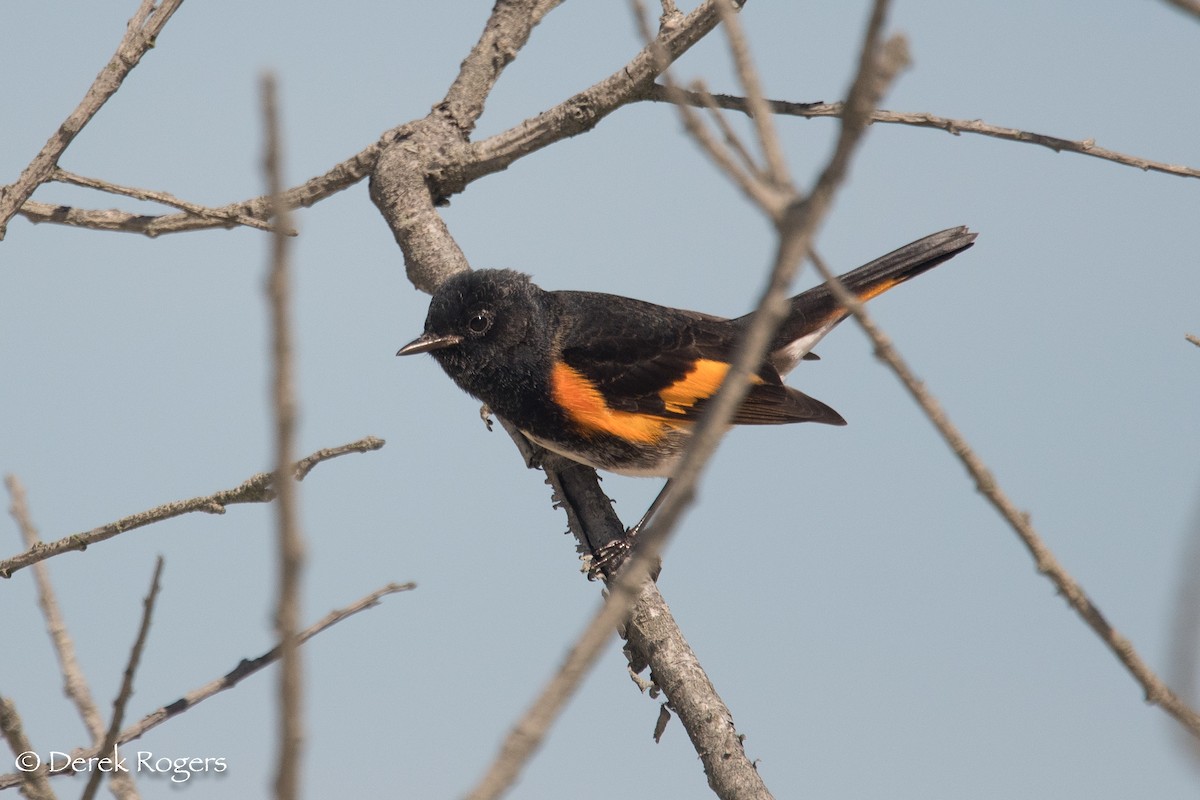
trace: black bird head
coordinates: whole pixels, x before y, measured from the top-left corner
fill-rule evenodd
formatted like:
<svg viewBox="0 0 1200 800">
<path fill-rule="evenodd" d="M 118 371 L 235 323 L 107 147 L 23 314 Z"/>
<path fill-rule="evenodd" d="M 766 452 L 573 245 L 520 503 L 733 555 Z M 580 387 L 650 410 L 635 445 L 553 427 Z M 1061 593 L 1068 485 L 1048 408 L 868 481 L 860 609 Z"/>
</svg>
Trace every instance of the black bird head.
<svg viewBox="0 0 1200 800">
<path fill-rule="evenodd" d="M 547 335 L 543 310 L 545 292 L 531 282 L 530 277 L 517 271 L 484 269 L 459 273 L 445 280 L 433 294 L 422 335 L 400 349 L 396 355 L 402 356 L 428 352 L 436 359 L 450 377 L 464 390 L 487 403 L 500 414 L 504 403 L 493 393 L 529 377 L 531 365 L 522 363 L 528 356 L 547 352 L 541 347 L 520 347 L 523 343 L 535 341 Z"/>
</svg>

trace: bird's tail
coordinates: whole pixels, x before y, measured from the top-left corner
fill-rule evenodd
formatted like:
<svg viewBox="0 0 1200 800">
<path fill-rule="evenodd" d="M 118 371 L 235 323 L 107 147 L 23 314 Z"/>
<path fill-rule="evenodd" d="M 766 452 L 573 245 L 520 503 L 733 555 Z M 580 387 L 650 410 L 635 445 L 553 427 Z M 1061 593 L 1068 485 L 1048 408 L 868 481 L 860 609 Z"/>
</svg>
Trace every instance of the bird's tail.
<svg viewBox="0 0 1200 800">
<path fill-rule="evenodd" d="M 864 302 L 911 278 L 926 272 L 972 246 L 977 234 L 962 226 L 935 233 L 913 242 L 840 276 L 840 280 L 859 300 Z M 770 357 L 771 361 L 781 374 L 785 374 L 804 358 L 821 338 L 846 317 L 848 312 L 840 305 L 826 284 L 822 284 L 791 298 L 792 310 L 778 332 Z M 740 323 L 747 324 L 748 316 L 738 319 Z"/>
</svg>

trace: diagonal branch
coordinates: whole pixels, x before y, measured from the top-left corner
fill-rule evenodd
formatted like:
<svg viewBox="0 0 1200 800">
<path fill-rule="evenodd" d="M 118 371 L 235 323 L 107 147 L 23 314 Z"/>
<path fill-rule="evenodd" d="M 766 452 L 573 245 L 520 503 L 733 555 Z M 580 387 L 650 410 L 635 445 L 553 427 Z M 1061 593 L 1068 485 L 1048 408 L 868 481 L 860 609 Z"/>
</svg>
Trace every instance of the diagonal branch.
<svg viewBox="0 0 1200 800">
<path fill-rule="evenodd" d="M 126 33 L 113 56 L 101 71 L 79 105 L 60 126 L 14 184 L 0 190 L 0 239 L 4 238 L 6 227 L 9 220 L 41 184 L 49 180 L 59 159 L 73 140 L 118 89 L 131 70 L 136 67 L 146 52 L 154 46 L 157 37 L 183 0 L 165 0 L 158 6 L 154 0 L 142 0 L 140 7 L 128 24 Z"/>
<path fill-rule="evenodd" d="M 128 702 L 133 692 L 133 682 L 147 641 L 154 608 L 160 589 L 160 581 L 164 563 L 163 557 L 158 555 L 149 591 L 143 602 L 143 612 L 138 632 L 123 674 L 122 683 L 113 705 L 113 715 L 108 729 L 99 748 L 100 753 L 108 753 L 114 750 Z M 89 778 L 82 796 L 82 800 L 92 800 L 106 771 L 99 769 L 90 770 Z M 114 777 L 122 773 L 114 771 Z"/>
<path fill-rule="evenodd" d="M 38 602 L 58 660 L 64 683 L 64 693 L 74 705 L 95 745 L 102 744 L 105 734 L 104 725 L 79 662 L 45 563 L 33 564 L 34 579 L 37 588 Z M 24 487 L 15 475 L 7 475 L 4 480 L 12 503 L 10 510 L 27 548 L 32 548 L 41 541 L 28 509 Z M 120 800 L 136 800 L 139 796 L 131 774 L 117 771 L 112 774 L 109 786 L 111 792 Z"/>
<path fill-rule="evenodd" d="M 1031 524 L 1029 515 L 1021 511 L 1002 490 L 994 477 L 929 392 L 856 299 L 818 258 L 813 259 L 834 296 L 854 317 L 873 343 L 876 356 L 892 369 L 966 469 L 976 486 L 1020 538 L 1034 560 L 1038 572 L 1048 577 L 1070 606 L 1100 638 L 1143 688 L 1147 702 L 1159 706 L 1178 721 L 1194 736 L 1200 738 L 1200 715 L 1166 686 L 1142 659 L 1131 643 L 1110 624 L 1086 593 L 1058 561 Z"/>
<path fill-rule="evenodd" d="M 55 795 L 47 779 L 48 769 L 37 756 L 24 730 L 22 722 L 13 702 L 0 694 L 0 735 L 6 740 L 15 758 L 15 765 L 22 771 L 8 777 L 12 780 L 8 787 L 0 785 L 0 789 L 14 786 L 22 786 L 22 792 L 28 800 L 55 800 Z"/>
<path fill-rule="evenodd" d="M 103 722 L 79 663 L 45 564 L 33 564 L 39 604 L 59 662 L 64 681 L 64 693 L 76 707 L 85 726 L 98 744 L 104 733 Z M 17 523 L 26 549 L 36 547 L 40 542 L 40 538 L 29 513 L 25 489 L 16 475 L 6 475 L 5 480 L 11 503 L 10 513 Z"/>
<path fill-rule="evenodd" d="M 0 578 L 7 578 L 20 569 L 68 551 L 82 551 L 92 544 L 109 539 L 128 531 L 188 513 L 199 512 L 223 514 L 227 506 L 232 504 L 270 502 L 275 496 L 273 473 L 257 473 L 236 487 L 205 496 L 167 503 L 85 532 L 74 534 L 52 542 L 38 544 L 17 555 L 0 561 Z M 352 452 L 366 452 L 384 447 L 384 440 L 369 436 L 356 442 L 319 452 L 328 454 L 325 460 Z M 297 471 L 304 469 L 304 475 L 312 468 L 312 461 L 319 453 L 303 459 L 295 465 Z"/>
<path fill-rule="evenodd" d="M 655 77 L 714 29 L 722 18 L 716 0 L 706 0 L 681 21 L 660 31 L 656 39 L 641 50 L 628 64 L 593 86 L 506 131 L 473 144 L 471 148 L 472 162 L 463 168 L 468 180 L 473 180 L 505 169 L 520 158 L 554 143 L 590 130 L 608 115 L 625 105 L 642 99 L 653 88 Z"/>
<path fill-rule="evenodd" d="M 496 3 L 479 40 L 461 64 L 460 70 L 442 102 L 434 108 L 434 113 L 444 118 L 458 130 L 464 140 L 468 138 L 484 109 L 485 103 L 505 67 L 513 61 L 528 39 L 533 29 L 547 13 L 560 4 L 563 0 L 501 0 Z"/>
<path fill-rule="evenodd" d="M 751 62 L 749 47 L 739 17 L 730 6 L 722 4 L 718 6 L 727 35 L 730 51 L 736 67 L 739 82 L 745 91 L 756 134 L 766 165 L 765 180 L 772 180 L 786 186 L 791 184 L 786 161 L 774 126 L 770 120 L 769 111 L 758 75 Z"/>
<path fill-rule="evenodd" d="M 263 669 L 279 659 L 281 649 L 277 646 L 255 658 L 242 660 L 227 674 L 193 690 L 177 700 L 156 710 L 120 733 L 115 742 L 117 746 L 136 740 L 154 728 L 196 706 L 218 693 L 232 688 L 245 678 Z M 415 589 L 417 584 L 409 582 L 402 584 L 390 583 L 350 605 L 333 611 L 298 635 L 299 643 L 303 644 L 330 627 L 364 610 L 377 606 L 384 596 Z M 23 779 L 23 773 L 0 774 L 0 791 L 20 785 Z M 75 758 L 94 758 L 102 752 L 98 746 L 79 748 L 70 753 L 72 762 Z M 66 770 L 52 773 L 52 775 L 68 774 Z"/>
<path fill-rule="evenodd" d="M 466 185 L 461 166 L 469 162 L 468 142 L 471 131 L 504 67 L 514 59 L 538 21 L 556 5 L 555 0 L 497 0 L 480 39 L 464 61 L 458 77 L 450 87 L 444 100 L 423 119 L 411 121 L 384 134 L 370 177 L 369 196 L 386 221 L 404 257 L 407 275 L 416 288 L 430 293 L 448 276 L 471 268 L 436 208 Z"/>
</svg>

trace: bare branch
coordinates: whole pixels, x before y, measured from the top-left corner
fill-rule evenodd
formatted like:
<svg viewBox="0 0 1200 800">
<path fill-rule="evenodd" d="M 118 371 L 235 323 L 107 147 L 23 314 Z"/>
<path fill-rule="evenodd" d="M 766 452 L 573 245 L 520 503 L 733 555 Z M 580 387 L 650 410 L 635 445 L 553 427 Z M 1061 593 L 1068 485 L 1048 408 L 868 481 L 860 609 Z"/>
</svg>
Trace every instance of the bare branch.
<svg viewBox="0 0 1200 800">
<path fill-rule="evenodd" d="M 86 727 L 98 743 L 104 732 L 103 723 L 76 655 L 44 563 L 34 564 L 34 577 L 38 592 L 38 601 L 63 674 L 65 695 L 75 704 Z M 38 533 L 29 514 L 24 487 L 16 475 L 6 475 L 5 482 L 11 502 L 10 512 L 17 524 L 27 549 L 36 547 L 40 542 Z"/>
<path fill-rule="evenodd" d="M 764 156 L 768 174 L 778 181 L 778 186 L 788 186 L 791 182 L 785 158 L 773 125 L 770 121 L 770 112 L 767 106 L 757 71 L 752 62 L 749 45 L 737 14 L 728 4 L 718 4 L 740 83 L 746 94 L 751 117 L 754 121 L 759 142 Z"/>
<path fill-rule="evenodd" d="M 1192 334 L 1186 334 L 1185 336 L 1186 340 L 1190 342 L 1199 347 L 1200 347 L 1200 337 Z"/>
<path fill-rule="evenodd" d="M 631 100 L 634 94 L 652 83 L 659 70 L 651 47 L 646 48 L 617 74 L 509 132 L 477 144 L 468 144 L 463 133 L 438 117 L 438 108 L 429 117 L 406 124 L 384 135 L 384 148 L 371 175 L 370 197 L 386 220 L 404 256 L 408 278 L 419 290 L 431 292 L 448 277 L 471 267 L 435 208 L 451 195 L 462 191 L 471 181 L 503 169 L 525 154 L 593 127 L 602 117 Z M 677 57 L 717 22 L 714 0 L 707 0 L 676 30 L 663 34 L 658 45 Z M 509 42 L 523 42 L 533 20 L 513 20 Z M 476 90 L 482 93 L 463 106 L 481 107 L 491 83 L 484 81 Z M 490 32 L 491 21 L 484 37 L 495 38 L 499 34 Z M 496 10 L 508 9 L 508 3 L 499 3 Z"/>
<path fill-rule="evenodd" d="M 463 168 L 467 182 L 503 170 L 522 157 L 554 143 L 592 129 L 605 117 L 621 107 L 642 98 L 654 85 L 653 81 L 664 69 L 714 29 L 720 19 L 716 0 L 707 0 L 677 24 L 665 27 L 653 42 L 645 47 L 626 65 L 595 85 L 513 128 L 471 145 L 471 163 Z M 663 58 L 656 56 L 661 51 Z"/>
<path fill-rule="evenodd" d="M 301 748 L 302 690 L 298 644 L 300 575 L 304 557 L 304 547 L 299 533 L 295 481 L 287 479 L 295 472 L 293 452 L 297 402 L 294 384 L 293 347 L 290 314 L 288 238 L 279 231 L 290 229 L 288 209 L 282 202 L 282 148 L 275 77 L 268 72 L 262 79 L 261 92 L 265 137 L 264 170 L 277 231 L 272 238 L 272 254 L 267 287 L 272 333 L 272 406 L 275 425 L 275 470 L 273 483 L 277 488 L 278 596 L 275 619 L 276 631 L 280 641 L 281 664 L 279 690 L 279 750 L 274 795 L 282 800 L 293 800 L 298 797 Z"/>
<path fill-rule="evenodd" d="M 428 116 L 388 132 L 382 139 L 383 148 L 371 173 L 370 196 L 391 230 L 403 254 L 409 279 L 417 289 L 431 293 L 447 277 L 470 268 L 466 258 L 451 235 L 436 207 L 444 204 L 448 196 L 462 190 L 474 178 L 463 171 L 472 160 L 467 141 L 488 96 L 504 68 L 526 42 L 534 26 L 559 0 L 498 0 L 479 41 L 463 63 L 461 71 L 444 99 Z"/>
<path fill-rule="evenodd" d="M 372 436 L 368 436 L 360 440 L 331 448 L 324 448 L 296 462 L 294 476 L 297 481 L 303 481 L 314 467 L 320 463 L 340 456 L 352 453 L 363 453 L 381 449 L 385 444 L 385 440 Z"/>
<path fill-rule="evenodd" d="M 0 735 L 3 735 L 16 759 L 16 766 L 24 771 L 7 777 L 12 781 L 9 785 L 0 787 L 22 786 L 22 791 L 29 800 L 55 800 L 55 795 L 47 779 L 48 767 L 37 758 L 36 753 L 24 731 L 20 717 L 12 701 L 0 695 Z"/>
<path fill-rule="evenodd" d="M 769 180 L 765 180 L 765 173 L 755 165 L 744 147 L 727 126 L 720 126 L 728 146 L 722 146 L 703 123 L 701 118 L 684 105 L 679 105 L 680 116 L 686 130 L 695 140 L 719 169 L 731 178 L 748 199 L 773 218 L 777 217 L 790 198 L 787 192 L 778 190 Z M 706 90 L 701 82 L 693 82 L 693 90 L 703 95 Z M 739 157 L 746 167 L 739 165 Z"/>
<path fill-rule="evenodd" d="M 51 176 L 51 180 L 84 187 L 141 200 L 161 203 L 178 209 L 192 215 L 227 225 L 243 225 L 267 231 L 271 231 L 271 225 L 265 221 L 235 212 L 222 211 L 181 200 L 168 193 L 132 187 L 127 187 L 101 180 L 78 175 L 56 167 Z M 287 235 L 296 235 L 296 231 L 288 230 Z"/>
<path fill-rule="evenodd" d="M 592 666 L 616 627 L 623 623 L 630 640 L 643 642 L 654 654 L 656 664 L 670 665 L 660 673 L 656 666 L 653 673 L 668 694 L 683 698 L 684 711 L 677 710 L 682 717 L 686 712 L 711 717 L 705 724 L 726 729 L 739 754 L 741 747 L 732 720 L 703 671 L 694 653 L 683 638 L 656 585 L 647 580 L 641 587 L 626 620 L 622 620 L 622 611 L 611 602 L 602 604 L 581 636 L 570 649 L 559 669 L 543 689 L 538 698 L 512 727 L 496 757 L 483 777 L 466 796 L 470 800 L 488 800 L 499 797 L 516 779 L 530 755 L 537 750 L 558 714 Z M 716 703 L 694 703 L 687 700 L 700 697 L 715 698 Z M 725 751 L 709 755 L 717 759 L 734 757 L 734 752 Z M 688 694 L 678 690 L 682 681 L 690 682 Z M 746 793 L 738 797 L 769 797 L 769 794 Z M 706 691 L 695 682 L 701 682 Z"/>
<path fill-rule="evenodd" d="M 273 473 L 257 473 L 238 486 L 206 496 L 167 503 L 88 531 L 71 535 L 53 542 L 37 545 L 15 556 L 0 561 L 0 578 L 8 578 L 17 571 L 30 565 L 65 552 L 85 550 L 89 545 L 112 538 L 128 531 L 188 513 L 199 512 L 223 514 L 229 504 L 270 502 L 275 496 Z M 298 473 L 303 467 L 305 475 L 315 463 L 353 452 L 365 452 L 383 447 L 384 441 L 375 437 L 367 437 L 362 440 L 335 448 L 320 451 L 293 465 Z"/>
<path fill-rule="evenodd" d="M 60 667 L 64 682 L 64 692 L 75 706 L 95 745 L 101 745 L 105 735 L 105 727 L 82 669 L 77 660 L 73 643 L 66 626 L 45 563 L 36 563 L 33 567 L 39 603 Z M 12 503 L 10 511 L 17 524 L 26 548 L 33 548 L 41 542 L 29 512 L 24 487 L 15 475 L 6 475 L 5 482 Z M 113 772 L 109 787 L 120 800 L 132 800 L 139 796 L 132 776 L 124 772 Z"/>
<path fill-rule="evenodd" d="M 429 175 L 415 174 L 413 189 L 432 190 L 438 198 L 461 192 L 471 182 L 504 169 L 520 158 L 553 143 L 589 130 L 612 112 L 650 92 L 658 72 L 645 49 L 627 65 L 594 86 L 510 130 L 468 146 L 468 152 Z M 202 216 L 192 212 L 162 215 L 136 214 L 122 211 L 84 209 L 27 200 L 20 207 L 20 214 L 33 223 L 45 222 L 113 232 L 138 233 L 149 237 L 245 224 L 254 219 L 265 225 L 270 213 L 269 197 L 260 196 L 217 207 L 206 207 Z M 413 136 L 413 122 L 388 130 L 376 142 L 318 176 L 280 193 L 288 208 L 308 207 L 361 181 L 375 170 L 382 153 L 391 145 Z M 670 59 L 675 60 L 715 27 L 719 19 L 714 0 L 708 0 L 677 24 L 665 25 L 658 39 Z M 535 5 L 535 21 L 560 0 L 543 0 Z M 417 287 L 437 285 L 418 278 Z M 410 174 L 412 170 L 400 169 L 399 173 Z"/>
<path fill-rule="evenodd" d="M 88 730 L 98 740 L 103 734 L 103 723 L 75 655 L 74 649 L 44 563 L 34 564 L 34 574 L 39 596 L 39 603 L 64 676 L 64 692 L 75 704 Z M 17 476 L 9 474 L 4 478 L 11 502 L 10 513 L 17 524 L 26 548 L 31 548 L 39 544 L 40 538 L 28 511 L 25 489 Z"/>
<path fill-rule="evenodd" d="M 725 143 L 737 156 L 743 165 L 751 174 L 756 182 L 761 183 L 766 182 L 766 175 L 758 166 L 733 129 L 725 115 L 721 114 L 719 108 L 711 99 L 711 95 L 702 81 L 695 81 L 692 86 L 692 91 L 688 94 L 697 94 L 703 98 L 709 98 L 702 104 L 709 113 L 709 120 L 721 133 Z"/>
<path fill-rule="evenodd" d="M 876 110 L 871 115 L 870 122 L 905 125 L 943 130 L 954 135 L 970 133 L 1011 141 L 1040 145 L 1058 152 L 1070 152 L 1102 159 L 1148 171 L 1153 171 L 1180 177 L 1200 178 L 1200 169 L 1181 165 L 1172 165 L 1098 147 L 1092 139 L 1077 141 L 993 125 L 979 120 L 961 120 L 942 117 L 930 114 Z M 843 103 L 796 103 L 769 99 L 768 106 L 774 114 L 808 118 L 823 117 L 840 117 L 844 112 Z M 685 92 L 680 96 L 673 95 L 670 87 L 656 84 L 647 93 L 644 99 L 657 102 L 680 103 L 701 107 L 707 102 L 701 92 Z M 711 101 L 721 108 L 750 114 L 746 98 L 722 94 L 711 95 Z"/>
<path fill-rule="evenodd" d="M 107 731 L 99 748 L 99 753 L 115 752 L 115 747 L 128 702 L 133 692 L 133 683 L 147 639 L 156 601 L 160 588 L 160 580 L 165 560 L 158 555 L 149 591 L 143 602 L 143 612 L 138 632 L 124 671 L 121 687 L 113 704 L 113 715 Z M 106 773 L 100 769 L 92 769 L 82 796 L 83 800 L 92 800 L 102 778 Z"/>
<path fill-rule="evenodd" d="M 218 693 L 233 688 L 242 680 L 278 660 L 281 649 L 277 646 L 255 658 L 243 660 L 227 674 L 188 693 L 179 699 L 156 710 L 120 733 L 115 742 L 117 746 L 136 740 L 152 729 L 194 707 Z M 377 606 L 384 596 L 415 589 L 417 584 L 409 582 L 402 584 L 391 583 L 373 592 L 350 605 L 333 611 L 298 635 L 298 643 L 303 644 L 333 625 L 362 611 Z M 0 791 L 22 784 L 23 773 L 0 774 Z M 76 748 L 70 755 L 71 759 L 96 757 L 101 751 L 99 747 Z M 68 774 L 63 770 L 52 775 Z"/>
<path fill-rule="evenodd" d="M 125 78 L 154 44 L 165 25 L 178 8 L 183 0 L 164 0 L 160 5 L 153 0 L 142 0 L 138 11 L 128 25 L 126 33 L 113 56 L 99 74 L 77 108 L 71 113 L 20 176 L 16 182 L 0 191 L 0 239 L 4 238 L 6 227 L 9 220 L 41 184 L 48 180 L 64 151 L 106 102 L 120 87 Z"/>
<path fill-rule="evenodd" d="M 776 191 L 744 146 L 719 114 L 716 115 L 717 124 L 724 137 L 724 146 L 719 142 L 686 103 L 680 102 L 677 107 L 685 129 L 708 155 L 734 182 L 750 201 L 762 208 L 769 208 L 773 217 L 787 200 L 783 192 Z M 662 47 L 654 47 L 657 43 L 652 40 L 644 6 L 641 0 L 632 0 L 633 11 L 642 36 L 649 41 L 661 71 L 666 91 L 671 92 L 679 91 L 668 69 L 669 61 Z M 692 83 L 694 93 L 703 96 L 706 90 L 702 82 L 697 80 Z"/>
<path fill-rule="evenodd" d="M 1033 558 L 1038 572 L 1047 576 L 1072 608 L 1109 648 L 1145 691 L 1146 701 L 1159 706 L 1176 719 L 1194 736 L 1200 737 L 1200 715 L 1170 690 L 1142 659 L 1131 643 L 1110 624 L 1080 586 L 1060 564 L 1033 527 L 1027 514 L 1018 509 L 1003 491 L 987 467 L 948 418 L 941 406 L 918 379 L 863 307 L 818 257 L 814 261 L 837 300 L 851 312 L 873 343 L 876 356 L 891 368 L 974 480 L 977 489 L 988 500 L 1019 537 Z"/>
<path fill-rule="evenodd" d="M 197 216 L 191 213 L 156 215 L 135 214 L 116 210 L 92 210 L 28 201 L 20 209 L 21 215 L 33 223 L 47 222 L 97 230 L 142 234 L 152 238 L 160 235 L 218 228 L 233 228 L 237 223 L 229 220 L 258 219 L 265 225 L 270 216 L 270 198 L 264 195 L 218 207 L 208 208 L 205 216 Z M 308 207 L 356 184 L 369 174 L 384 146 L 377 142 L 321 174 L 283 192 L 281 196 L 289 208 Z"/>
<path fill-rule="evenodd" d="M 479 40 L 462 63 L 459 72 L 442 102 L 433 110 L 452 124 L 466 141 L 484 109 L 485 102 L 505 67 L 513 61 L 535 27 L 548 12 L 560 4 L 563 0 L 501 0 L 495 4 Z"/>
</svg>

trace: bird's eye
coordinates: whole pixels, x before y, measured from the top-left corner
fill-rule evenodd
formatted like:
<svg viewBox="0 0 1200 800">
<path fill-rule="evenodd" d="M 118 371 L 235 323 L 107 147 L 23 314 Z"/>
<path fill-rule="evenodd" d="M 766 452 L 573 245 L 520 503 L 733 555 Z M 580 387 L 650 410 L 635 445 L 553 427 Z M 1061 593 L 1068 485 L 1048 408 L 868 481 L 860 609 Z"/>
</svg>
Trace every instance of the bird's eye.
<svg viewBox="0 0 1200 800">
<path fill-rule="evenodd" d="M 478 336 L 487 332 L 493 324 L 493 315 L 491 311 L 486 309 L 481 309 L 470 314 L 466 323 L 468 332 L 474 336 Z"/>
</svg>

